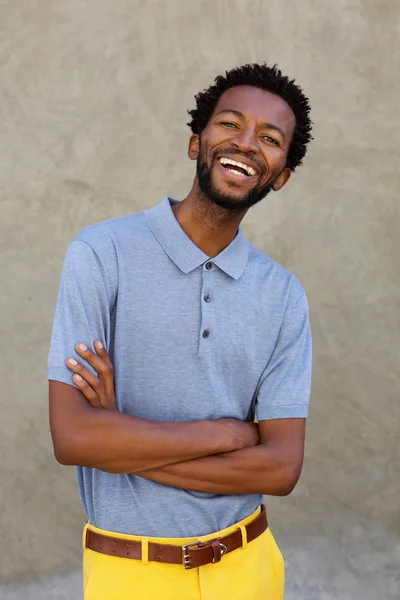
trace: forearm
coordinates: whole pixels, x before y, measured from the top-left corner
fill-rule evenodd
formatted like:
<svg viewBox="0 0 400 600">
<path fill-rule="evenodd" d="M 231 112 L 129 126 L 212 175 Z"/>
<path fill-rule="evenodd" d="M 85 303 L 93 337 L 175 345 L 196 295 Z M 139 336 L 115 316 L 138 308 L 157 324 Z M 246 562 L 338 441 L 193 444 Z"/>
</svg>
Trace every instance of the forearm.
<svg viewBox="0 0 400 600">
<path fill-rule="evenodd" d="M 260 445 L 255 447 L 243 449 L 231 452 L 168 465 L 163 467 L 138 473 L 142 477 L 170 486 L 189 490 L 219 494 L 249 494 L 286 495 L 290 493 L 294 487 L 300 474 L 299 469 L 294 469 L 287 459 L 266 445 Z"/>
<path fill-rule="evenodd" d="M 50 423 L 56 458 L 63 464 L 91 467 L 114 473 L 132 473 L 141 470 L 155 468 L 176 462 L 227 452 L 258 443 L 254 435 L 253 424 L 228 419 L 187 422 L 164 422 L 147 420 L 121 413 L 117 411 L 94 408 L 88 404 L 79 390 L 62 383 L 50 381 Z"/>
<path fill-rule="evenodd" d="M 179 461 L 221 453 L 234 444 L 227 430 L 225 436 L 218 429 L 216 421 L 199 421 L 187 423 L 175 423 L 150 421 L 119 413 L 99 410 L 97 414 L 86 420 L 85 425 L 78 429 L 73 437 L 73 450 L 69 460 L 75 465 L 92 467 L 115 473 L 129 473 L 146 468 L 159 467 Z"/>
</svg>

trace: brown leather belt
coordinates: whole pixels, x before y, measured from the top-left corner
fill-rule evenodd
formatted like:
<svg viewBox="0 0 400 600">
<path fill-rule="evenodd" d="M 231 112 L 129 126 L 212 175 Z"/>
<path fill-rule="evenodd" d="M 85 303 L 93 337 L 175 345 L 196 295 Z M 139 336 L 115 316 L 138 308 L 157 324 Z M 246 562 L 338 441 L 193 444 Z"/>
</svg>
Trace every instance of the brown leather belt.
<svg viewBox="0 0 400 600">
<path fill-rule="evenodd" d="M 230 534 L 220 538 L 215 538 L 205 542 L 195 541 L 181 546 L 169 544 L 148 543 L 148 560 L 163 563 L 184 565 L 185 569 L 196 568 L 211 563 L 216 563 L 220 561 L 223 555 L 242 547 L 242 533 L 240 528 Z M 142 556 L 142 541 L 133 541 L 100 534 L 91 530 L 89 525 L 86 534 L 86 547 L 94 551 L 113 556 L 141 560 Z M 265 506 L 261 505 L 261 513 L 251 522 L 245 526 L 248 544 L 262 534 L 268 526 Z"/>
</svg>

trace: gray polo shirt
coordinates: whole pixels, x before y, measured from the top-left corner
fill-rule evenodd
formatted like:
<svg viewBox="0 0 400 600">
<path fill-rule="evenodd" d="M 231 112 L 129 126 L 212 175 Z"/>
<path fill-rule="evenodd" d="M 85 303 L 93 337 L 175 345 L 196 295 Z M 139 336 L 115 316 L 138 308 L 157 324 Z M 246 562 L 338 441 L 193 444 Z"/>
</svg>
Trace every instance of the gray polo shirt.
<svg viewBox="0 0 400 600">
<path fill-rule="evenodd" d="M 99 223 L 80 232 L 68 248 L 63 268 L 48 361 L 48 378 L 73 385 L 70 371 L 63 365 L 67 357 L 76 356 L 74 345 L 80 341 L 91 347 L 95 339 L 103 340 L 115 367 L 115 387 L 119 411 L 143 418 L 164 421 L 186 421 L 229 417 L 244 420 L 257 416 L 258 420 L 298 417 L 306 417 L 310 391 L 311 343 L 306 295 L 298 280 L 273 260 L 253 247 L 244 237 L 240 229 L 231 244 L 215 258 L 209 258 L 185 234 L 172 213 L 170 198 L 165 198 L 160 204 L 149 210 Z M 123 533 L 151 536 L 180 537 L 203 535 L 226 527 L 250 514 L 262 501 L 261 495 L 220 495 L 173 488 L 129 474 L 110 474 L 97 469 L 77 467 L 79 491 L 89 521 L 100 528 Z"/>
</svg>

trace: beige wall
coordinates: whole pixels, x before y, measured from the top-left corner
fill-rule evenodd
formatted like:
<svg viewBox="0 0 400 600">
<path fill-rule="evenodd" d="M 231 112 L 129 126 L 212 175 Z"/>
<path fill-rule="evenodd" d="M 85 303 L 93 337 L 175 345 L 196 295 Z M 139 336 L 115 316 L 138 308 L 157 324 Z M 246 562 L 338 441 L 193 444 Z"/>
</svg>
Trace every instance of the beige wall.
<svg viewBox="0 0 400 600">
<path fill-rule="evenodd" d="M 311 98 L 316 138 L 304 165 L 280 194 L 272 194 L 246 216 L 245 230 L 251 241 L 298 275 L 307 289 L 311 307 L 315 360 L 306 460 L 301 482 L 290 498 L 269 500 L 272 527 L 285 552 L 288 564 L 288 588 L 297 600 L 309 584 L 307 598 L 398 598 L 400 583 L 395 581 L 400 552 L 398 509 L 399 485 L 400 309 L 399 254 L 399 43 L 400 9 L 397 0 L 343 0 L 339 2 L 242 0 L 146 0 L 67 0 L 12 1 L 0 4 L 0 258 L 1 362 L 0 475 L 1 479 L 0 544 L 0 574 L 3 582 L 31 579 L 78 568 L 82 515 L 72 470 L 60 467 L 53 458 L 48 430 L 46 364 L 48 345 L 62 261 L 68 242 L 82 227 L 97 221 L 149 207 L 168 194 L 181 199 L 192 184 L 193 166 L 186 157 L 188 108 L 193 107 L 193 95 L 225 69 L 248 61 L 276 62 L 302 85 Z"/>
</svg>

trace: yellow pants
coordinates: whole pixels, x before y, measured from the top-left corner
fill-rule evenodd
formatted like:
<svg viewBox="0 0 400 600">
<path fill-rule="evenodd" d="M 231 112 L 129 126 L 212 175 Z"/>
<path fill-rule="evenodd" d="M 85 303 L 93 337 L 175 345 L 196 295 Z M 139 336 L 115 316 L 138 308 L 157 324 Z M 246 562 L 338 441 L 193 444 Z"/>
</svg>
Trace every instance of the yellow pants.
<svg viewBox="0 0 400 600">
<path fill-rule="evenodd" d="M 115 557 L 98 553 L 84 547 L 83 561 L 84 581 L 84 600 L 282 600 L 284 587 L 284 564 L 282 556 L 269 529 L 253 541 L 223 556 L 221 562 L 187 570 L 181 565 L 159 563 L 146 561 L 146 542 L 174 544 L 181 546 L 196 539 L 206 541 L 216 536 L 221 537 L 250 522 L 260 513 L 258 508 L 254 513 L 236 524 L 219 532 L 197 538 L 146 538 L 124 535 L 99 529 L 89 524 L 85 526 L 83 538 L 85 545 L 86 531 L 88 527 L 94 531 L 136 541 L 142 541 L 142 560 Z"/>
</svg>

